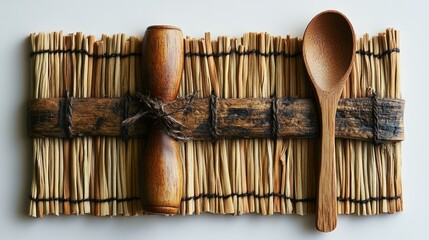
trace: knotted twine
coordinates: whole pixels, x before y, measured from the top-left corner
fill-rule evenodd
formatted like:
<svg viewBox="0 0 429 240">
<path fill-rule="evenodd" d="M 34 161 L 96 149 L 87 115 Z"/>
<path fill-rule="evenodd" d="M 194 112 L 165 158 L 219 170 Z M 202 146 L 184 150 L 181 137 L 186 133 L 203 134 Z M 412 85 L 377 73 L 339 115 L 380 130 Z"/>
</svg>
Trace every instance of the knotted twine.
<svg viewBox="0 0 429 240">
<path fill-rule="evenodd" d="M 175 140 L 180 141 L 186 141 L 191 139 L 191 137 L 187 136 L 183 133 L 184 128 L 185 128 L 183 124 L 171 116 L 177 113 L 186 110 L 188 106 L 193 100 L 198 91 L 195 91 L 182 98 L 178 98 L 171 102 L 166 103 L 159 100 L 157 98 L 151 97 L 149 93 L 148 94 L 136 93 L 136 97 L 139 101 L 141 105 L 140 111 L 133 116 L 127 118 L 122 122 L 122 126 L 128 129 L 134 125 L 138 120 L 143 119 L 151 119 L 156 123 L 160 122 L 164 125 L 166 133 Z M 164 109 L 169 106 L 177 103 L 182 102 L 180 106 L 169 112 Z"/>
</svg>

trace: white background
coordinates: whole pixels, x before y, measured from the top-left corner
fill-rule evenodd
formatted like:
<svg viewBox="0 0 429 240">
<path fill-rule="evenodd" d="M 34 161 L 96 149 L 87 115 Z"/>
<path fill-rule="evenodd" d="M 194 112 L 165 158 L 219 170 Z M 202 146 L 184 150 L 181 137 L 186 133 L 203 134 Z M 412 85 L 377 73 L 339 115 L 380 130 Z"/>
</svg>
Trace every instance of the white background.
<svg viewBox="0 0 429 240">
<path fill-rule="evenodd" d="M 0 5 L 0 207 L 0 239 L 194 239 L 270 239 L 428 239 L 428 179 L 429 163 L 427 145 L 429 135 L 425 123 L 429 117 L 427 103 L 428 91 L 429 47 L 427 43 L 429 36 L 427 28 L 429 6 L 427 1 L 329 1 L 272 1 L 268 0 L 248 1 L 217 0 L 213 1 L 134 1 L 116 0 L 100 1 L 78 0 L 68 2 L 51 0 L 35 1 L 11 1 L 1 0 Z M 186 36 L 203 37 L 205 31 L 211 31 L 213 37 L 223 34 L 238 36 L 247 31 L 265 31 L 275 35 L 287 35 L 302 36 L 306 25 L 315 14 L 326 9 L 337 9 L 346 14 L 354 25 L 356 33 L 360 36 L 365 32 L 376 34 L 389 26 L 401 30 L 401 60 L 403 87 L 403 96 L 406 101 L 406 139 L 403 143 L 403 180 L 405 211 L 397 214 L 368 217 L 340 216 L 337 228 L 333 233 L 323 234 L 314 229 L 314 215 L 302 217 L 277 215 L 268 217 L 253 215 L 236 217 L 205 214 L 201 216 L 179 217 L 162 217 L 100 218 L 88 216 L 82 217 L 46 217 L 42 219 L 34 219 L 27 216 L 32 170 L 30 141 L 26 135 L 26 103 L 29 86 L 29 34 L 33 32 L 62 30 L 66 33 L 79 31 L 99 37 L 103 33 L 109 34 L 123 32 L 142 36 L 147 26 L 157 24 L 167 24 L 180 26 Z"/>
</svg>

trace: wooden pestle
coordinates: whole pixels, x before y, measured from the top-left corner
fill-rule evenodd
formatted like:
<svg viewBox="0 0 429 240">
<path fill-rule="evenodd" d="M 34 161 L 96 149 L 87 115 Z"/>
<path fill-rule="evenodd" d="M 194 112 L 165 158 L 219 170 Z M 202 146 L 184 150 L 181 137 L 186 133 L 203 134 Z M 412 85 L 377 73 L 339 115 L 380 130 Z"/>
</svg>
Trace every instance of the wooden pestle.
<svg viewBox="0 0 429 240">
<path fill-rule="evenodd" d="M 141 162 L 141 191 L 143 210 L 149 213 L 171 215 L 177 213 L 180 206 L 183 189 L 183 181 L 182 162 L 177 142 L 166 133 L 162 122 L 157 122 L 148 127 L 149 131 L 146 139 Z M 146 31 L 143 39 L 142 52 L 142 72 L 144 80 L 152 98 L 155 98 L 163 102 L 170 102 L 175 100 L 178 92 L 182 76 L 184 58 L 183 41 L 184 43 L 183 35 L 180 29 L 172 26 L 150 26 Z"/>
</svg>

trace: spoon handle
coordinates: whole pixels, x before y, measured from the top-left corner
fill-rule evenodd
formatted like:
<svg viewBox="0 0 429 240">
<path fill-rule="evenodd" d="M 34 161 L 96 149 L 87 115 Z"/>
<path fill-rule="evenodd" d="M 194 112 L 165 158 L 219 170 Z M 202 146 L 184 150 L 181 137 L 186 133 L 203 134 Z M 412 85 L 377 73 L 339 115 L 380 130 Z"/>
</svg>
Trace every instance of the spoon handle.
<svg viewBox="0 0 429 240">
<path fill-rule="evenodd" d="M 319 183 L 317 199 L 317 213 L 316 226 L 319 231 L 329 232 L 335 229 L 337 222 L 337 212 L 336 175 L 335 152 L 335 116 L 339 98 L 334 94 L 319 94 L 319 101 L 321 120 L 321 145 Z"/>
</svg>

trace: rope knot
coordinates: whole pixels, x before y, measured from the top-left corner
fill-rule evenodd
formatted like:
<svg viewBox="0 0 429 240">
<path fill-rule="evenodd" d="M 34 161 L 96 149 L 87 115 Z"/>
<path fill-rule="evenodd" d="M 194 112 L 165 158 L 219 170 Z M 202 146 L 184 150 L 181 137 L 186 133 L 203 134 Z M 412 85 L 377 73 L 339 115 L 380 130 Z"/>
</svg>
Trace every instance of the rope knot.
<svg viewBox="0 0 429 240">
<path fill-rule="evenodd" d="M 128 128 L 132 127 L 138 120 L 143 119 L 151 119 L 156 122 L 162 122 L 165 128 L 166 133 L 171 137 L 178 141 L 185 141 L 191 139 L 183 133 L 184 128 L 185 128 L 183 124 L 172 116 L 173 115 L 181 111 L 184 111 L 193 100 L 198 91 L 196 91 L 190 94 L 189 94 L 183 98 L 178 98 L 174 101 L 166 103 L 159 100 L 153 97 L 148 94 L 137 93 L 136 97 L 139 101 L 141 105 L 140 111 L 133 116 L 127 118 L 122 122 L 122 126 Z M 182 101 L 180 107 L 168 112 L 164 109 L 169 106 L 177 103 Z"/>
</svg>

